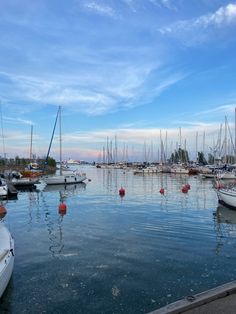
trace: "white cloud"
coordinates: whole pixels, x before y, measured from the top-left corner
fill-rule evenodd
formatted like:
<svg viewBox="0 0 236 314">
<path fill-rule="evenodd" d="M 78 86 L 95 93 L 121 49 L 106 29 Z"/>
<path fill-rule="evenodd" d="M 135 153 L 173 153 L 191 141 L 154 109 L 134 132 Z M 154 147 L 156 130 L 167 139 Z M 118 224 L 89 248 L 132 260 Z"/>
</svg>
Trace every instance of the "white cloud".
<svg viewBox="0 0 236 314">
<path fill-rule="evenodd" d="M 85 4 L 84 5 L 86 8 L 98 14 L 106 16 L 113 17 L 115 16 L 115 12 L 114 9 L 109 6 L 105 5 L 98 4 L 97 2 L 93 1 L 92 2 L 88 2 Z"/>
<path fill-rule="evenodd" d="M 9 123 L 16 124 L 20 124 L 31 125 L 35 124 L 30 120 L 26 120 L 19 118 L 13 118 L 4 116 L 3 119 L 5 121 Z"/>
<path fill-rule="evenodd" d="M 59 76 L 55 75 L 51 78 L 43 78 L 16 74 L 0 73 L 8 83 L 4 87 L 4 92 L 6 100 L 9 93 L 9 99 L 19 99 L 24 102 L 41 104 L 42 105 L 47 104 L 68 106 L 79 112 L 84 112 L 90 115 L 99 115 L 118 111 L 143 105 L 159 95 L 170 86 L 176 83 L 185 77 L 184 75 L 161 73 L 157 73 L 159 65 L 139 64 L 127 64 L 123 65 L 119 64 L 113 64 L 112 68 L 104 68 L 99 80 L 96 71 L 92 73 L 82 80 L 80 75 L 74 78 L 69 75 Z M 156 75 L 155 85 L 148 80 L 150 75 Z"/>
<path fill-rule="evenodd" d="M 225 115 L 234 113 L 236 106 L 236 105 L 234 102 L 233 104 L 225 105 L 223 105 L 207 110 L 196 113 L 195 116 L 205 116 L 214 113 L 218 113 L 222 115 L 223 118 L 224 116 Z"/>
<path fill-rule="evenodd" d="M 210 27 L 218 27 L 231 24 L 236 22 L 236 4 L 231 3 L 224 7 L 220 7 L 216 12 L 208 14 L 192 19 L 179 21 L 168 26 L 159 29 L 160 33 L 165 34 L 169 34 L 174 33 L 172 34 L 184 32 L 185 33 L 192 30 L 201 29 L 206 29 Z"/>
</svg>

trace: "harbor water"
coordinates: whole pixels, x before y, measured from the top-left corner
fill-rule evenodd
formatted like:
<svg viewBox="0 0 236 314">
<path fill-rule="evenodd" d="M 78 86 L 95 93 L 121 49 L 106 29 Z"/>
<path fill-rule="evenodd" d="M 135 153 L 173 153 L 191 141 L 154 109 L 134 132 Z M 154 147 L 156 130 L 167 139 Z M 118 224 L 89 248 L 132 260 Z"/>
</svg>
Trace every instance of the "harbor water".
<svg viewBox="0 0 236 314">
<path fill-rule="evenodd" d="M 146 313 L 189 295 L 195 294 L 236 279 L 236 212 L 218 205 L 217 197 L 211 180 L 204 180 L 196 176 L 166 174 L 134 175 L 131 170 L 111 169 L 99 169 L 89 166 L 82 169 L 90 180 L 85 183 L 65 187 L 53 186 L 44 188 L 43 183 L 33 192 L 25 191 L 19 192 L 17 200 L 9 200 L 4 204 L 8 212 L 4 220 L 15 241 L 15 263 L 11 281 L 0 302 L 0 313 L 138 313 Z M 67 207 L 66 211 L 59 211 L 59 205 L 62 197 Z M 187 183 L 191 186 L 187 194 L 181 192 L 182 186 Z M 126 189 L 125 197 L 120 197 L 119 190 L 122 185 Z M 165 189 L 164 194 L 159 193 L 161 187 Z"/>
</svg>

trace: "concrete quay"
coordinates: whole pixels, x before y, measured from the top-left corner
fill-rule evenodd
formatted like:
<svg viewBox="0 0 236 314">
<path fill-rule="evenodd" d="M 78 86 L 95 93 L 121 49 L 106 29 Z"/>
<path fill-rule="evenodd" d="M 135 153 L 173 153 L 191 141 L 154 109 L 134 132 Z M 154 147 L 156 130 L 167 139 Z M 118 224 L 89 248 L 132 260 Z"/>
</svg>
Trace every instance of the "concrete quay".
<svg viewBox="0 0 236 314">
<path fill-rule="evenodd" d="M 236 280 L 228 283 L 192 296 L 188 296 L 181 300 L 177 301 L 159 309 L 153 311 L 148 314 L 177 314 L 181 313 L 188 314 L 236 314 Z"/>
</svg>

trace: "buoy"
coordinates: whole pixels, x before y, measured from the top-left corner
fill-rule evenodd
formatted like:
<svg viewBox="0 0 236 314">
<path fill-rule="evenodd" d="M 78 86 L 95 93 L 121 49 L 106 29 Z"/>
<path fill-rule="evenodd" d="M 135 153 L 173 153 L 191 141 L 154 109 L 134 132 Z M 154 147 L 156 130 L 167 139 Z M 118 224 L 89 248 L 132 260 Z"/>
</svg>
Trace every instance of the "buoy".
<svg viewBox="0 0 236 314">
<path fill-rule="evenodd" d="M 182 187 L 182 192 L 184 193 L 188 193 L 188 188 L 185 186 Z"/>
<path fill-rule="evenodd" d="M 66 214 L 67 208 L 66 204 L 62 202 L 59 204 L 58 210 L 59 214 L 63 216 L 64 215 Z"/>
<path fill-rule="evenodd" d="M 119 194 L 120 196 L 124 196 L 125 194 L 125 190 L 122 186 L 119 190 Z"/>
<path fill-rule="evenodd" d="M 6 208 L 2 205 L 0 205 L 0 219 L 4 218 L 7 213 L 7 212 Z"/>
<path fill-rule="evenodd" d="M 160 194 L 164 194 L 165 192 L 164 188 L 162 188 L 159 190 Z"/>
<path fill-rule="evenodd" d="M 188 190 L 191 188 L 190 184 L 187 184 L 185 185 Z"/>
</svg>

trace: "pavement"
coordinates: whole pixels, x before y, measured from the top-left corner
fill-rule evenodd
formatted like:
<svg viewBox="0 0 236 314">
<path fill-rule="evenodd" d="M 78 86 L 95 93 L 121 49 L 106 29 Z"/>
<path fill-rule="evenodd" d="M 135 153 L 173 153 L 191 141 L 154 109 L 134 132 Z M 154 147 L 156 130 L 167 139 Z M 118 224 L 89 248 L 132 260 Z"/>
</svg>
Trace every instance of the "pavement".
<svg viewBox="0 0 236 314">
<path fill-rule="evenodd" d="M 195 295 L 189 296 L 183 299 L 151 312 L 148 314 L 178 314 L 182 313 L 187 314 L 236 314 L 236 281 L 233 281 L 217 287 L 213 289 L 205 291 L 201 293 Z"/>
</svg>

